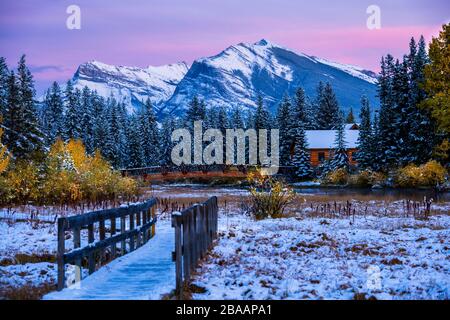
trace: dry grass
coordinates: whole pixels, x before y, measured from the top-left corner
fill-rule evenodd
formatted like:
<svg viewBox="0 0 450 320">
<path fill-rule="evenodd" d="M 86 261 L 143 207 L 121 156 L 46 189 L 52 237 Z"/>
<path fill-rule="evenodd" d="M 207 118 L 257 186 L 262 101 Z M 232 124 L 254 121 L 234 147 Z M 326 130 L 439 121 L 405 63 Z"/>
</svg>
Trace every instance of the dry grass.
<svg viewBox="0 0 450 320">
<path fill-rule="evenodd" d="M 38 300 L 48 293 L 56 290 L 56 283 L 44 283 L 38 286 L 28 285 L 17 287 L 4 287 L 0 288 L 0 300 Z"/>
</svg>

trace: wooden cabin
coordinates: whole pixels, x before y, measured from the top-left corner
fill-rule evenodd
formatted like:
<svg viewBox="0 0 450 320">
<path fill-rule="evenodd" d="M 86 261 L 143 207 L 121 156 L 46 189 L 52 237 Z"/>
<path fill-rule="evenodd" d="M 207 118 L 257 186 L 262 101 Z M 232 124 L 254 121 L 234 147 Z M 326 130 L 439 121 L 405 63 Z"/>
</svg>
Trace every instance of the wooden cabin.
<svg viewBox="0 0 450 320">
<path fill-rule="evenodd" d="M 336 134 L 336 130 L 306 130 L 306 136 L 309 147 L 311 161 L 311 165 L 315 167 L 321 164 L 326 160 L 330 158 L 330 150 L 332 150 L 334 145 Z M 354 157 L 354 154 L 357 150 L 357 141 L 359 133 L 358 127 L 355 123 L 354 125 L 346 125 L 345 132 L 345 139 L 347 148 L 347 152 L 351 165 L 356 165 L 357 163 Z"/>
</svg>

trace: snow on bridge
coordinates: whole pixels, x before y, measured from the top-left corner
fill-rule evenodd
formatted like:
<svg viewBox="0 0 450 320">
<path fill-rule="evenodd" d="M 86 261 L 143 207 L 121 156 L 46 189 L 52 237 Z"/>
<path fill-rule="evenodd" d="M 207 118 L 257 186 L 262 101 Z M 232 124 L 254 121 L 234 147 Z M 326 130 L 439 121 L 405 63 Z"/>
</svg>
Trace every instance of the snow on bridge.
<svg viewBox="0 0 450 320">
<path fill-rule="evenodd" d="M 117 300 L 125 300 L 129 299 L 136 300 L 160 299 L 162 295 L 169 293 L 175 288 L 175 265 L 172 259 L 172 253 L 174 246 L 174 236 L 173 229 L 169 220 L 159 220 L 157 224 L 157 228 L 155 236 L 143 246 L 132 252 L 113 261 L 101 268 L 96 272 L 81 281 L 79 285 L 66 288 L 59 292 L 54 292 L 45 296 L 44 299 L 49 300 L 108 300 L 112 299 Z"/>
</svg>

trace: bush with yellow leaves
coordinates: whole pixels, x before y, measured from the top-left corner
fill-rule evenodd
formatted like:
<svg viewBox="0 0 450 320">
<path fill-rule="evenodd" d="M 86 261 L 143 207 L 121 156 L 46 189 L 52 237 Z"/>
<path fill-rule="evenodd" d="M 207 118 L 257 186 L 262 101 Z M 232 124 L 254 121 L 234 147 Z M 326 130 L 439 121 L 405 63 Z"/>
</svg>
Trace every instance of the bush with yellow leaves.
<svg viewBox="0 0 450 320">
<path fill-rule="evenodd" d="M 66 143 L 59 139 L 51 147 L 44 164 L 39 167 L 30 162 L 29 163 L 18 161 L 0 178 L 0 204 L 8 204 L 18 205 L 30 202 L 47 205 L 71 205 L 83 202 L 96 203 L 111 200 L 128 200 L 139 193 L 137 182 L 132 179 L 122 177 L 120 173 L 113 170 L 110 164 L 97 152 L 92 156 L 87 155 L 83 143 L 79 140 L 71 140 Z"/>
<path fill-rule="evenodd" d="M 346 169 L 342 168 L 330 172 L 326 174 L 322 181 L 323 184 L 338 185 L 343 185 L 347 184 L 349 178 L 349 174 Z"/>
<path fill-rule="evenodd" d="M 397 171 L 396 184 L 400 187 L 433 187 L 444 182 L 447 174 L 447 170 L 440 164 L 436 161 L 432 160 L 420 166 L 418 166 L 411 164 Z"/>
<path fill-rule="evenodd" d="M 369 187 L 378 184 L 383 184 L 383 183 L 386 179 L 386 175 L 380 172 L 377 172 L 367 169 L 354 174 L 350 175 L 348 179 L 348 184 L 352 186 L 361 187 Z"/>
<path fill-rule="evenodd" d="M 258 171 L 259 172 L 249 174 L 247 179 L 250 184 L 251 203 L 250 208 L 250 212 L 256 220 L 261 220 L 269 217 L 274 218 L 280 218 L 284 216 L 284 211 L 288 204 L 295 198 L 295 194 L 293 190 L 280 180 L 277 180 L 270 176 L 265 175 Z"/>
</svg>

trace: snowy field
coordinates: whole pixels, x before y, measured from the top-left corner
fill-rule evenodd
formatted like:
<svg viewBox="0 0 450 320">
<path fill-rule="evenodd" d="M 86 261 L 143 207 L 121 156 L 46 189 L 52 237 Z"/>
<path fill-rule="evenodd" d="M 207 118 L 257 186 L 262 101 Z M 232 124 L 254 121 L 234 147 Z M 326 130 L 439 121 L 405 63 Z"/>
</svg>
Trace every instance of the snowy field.
<svg viewBox="0 0 450 320">
<path fill-rule="evenodd" d="M 152 193 L 157 196 L 188 205 L 205 200 L 212 195 L 219 196 L 219 205 L 222 210 L 219 223 L 220 233 L 218 244 L 194 277 L 196 286 L 205 288 L 207 292 L 194 294 L 193 299 L 348 299 L 359 298 L 396 299 L 450 299 L 450 203 L 446 200 L 433 203 L 430 220 L 419 220 L 404 215 L 404 202 L 398 198 L 376 198 L 372 195 L 299 194 L 298 198 L 289 210 L 291 218 L 255 222 L 243 214 L 242 203 L 249 193 L 243 189 L 229 188 L 210 188 L 181 185 L 154 187 Z M 8 297 L 7 291 L 23 289 L 27 291 L 45 287 L 35 295 L 26 295 L 27 298 L 39 298 L 44 294 L 55 289 L 56 269 L 55 259 L 57 243 L 56 225 L 52 223 L 36 223 L 11 219 L 0 219 L 0 298 Z M 335 201 L 344 204 L 349 199 L 356 210 L 356 216 L 332 218 L 317 212 L 317 207 Z M 168 285 L 161 291 L 144 293 L 137 298 L 157 299 L 161 294 L 171 292 Z M 107 277 L 114 265 L 124 265 L 128 264 L 119 260 L 101 269 L 99 274 Z M 159 224 L 156 229 L 170 232 L 170 226 Z M 66 248 L 72 248 L 73 239 L 67 238 Z M 95 284 L 88 281 L 88 288 L 94 288 Z M 86 234 L 82 233 L 82 243 L 86 242 Z M 90 296 L 79 293 L 79 298 Z"/>
<path fill-rule="evenodd" d="M 248 218 L 236 216 L 220 219 L 220 240 L 211 254 L 198 270 L 194 284 L 207 290 L 202 294 L 194 294 L 194 299 L 352 299 L 361 298 L 392 299 L 450 299 L 450 216 L 432 216 L 429 221 L 422 221 L 411 218 L 393 218 L 369 216 L 352 219 L 329 219 L 300 217 L 255 222 Z"/>
</svg>

